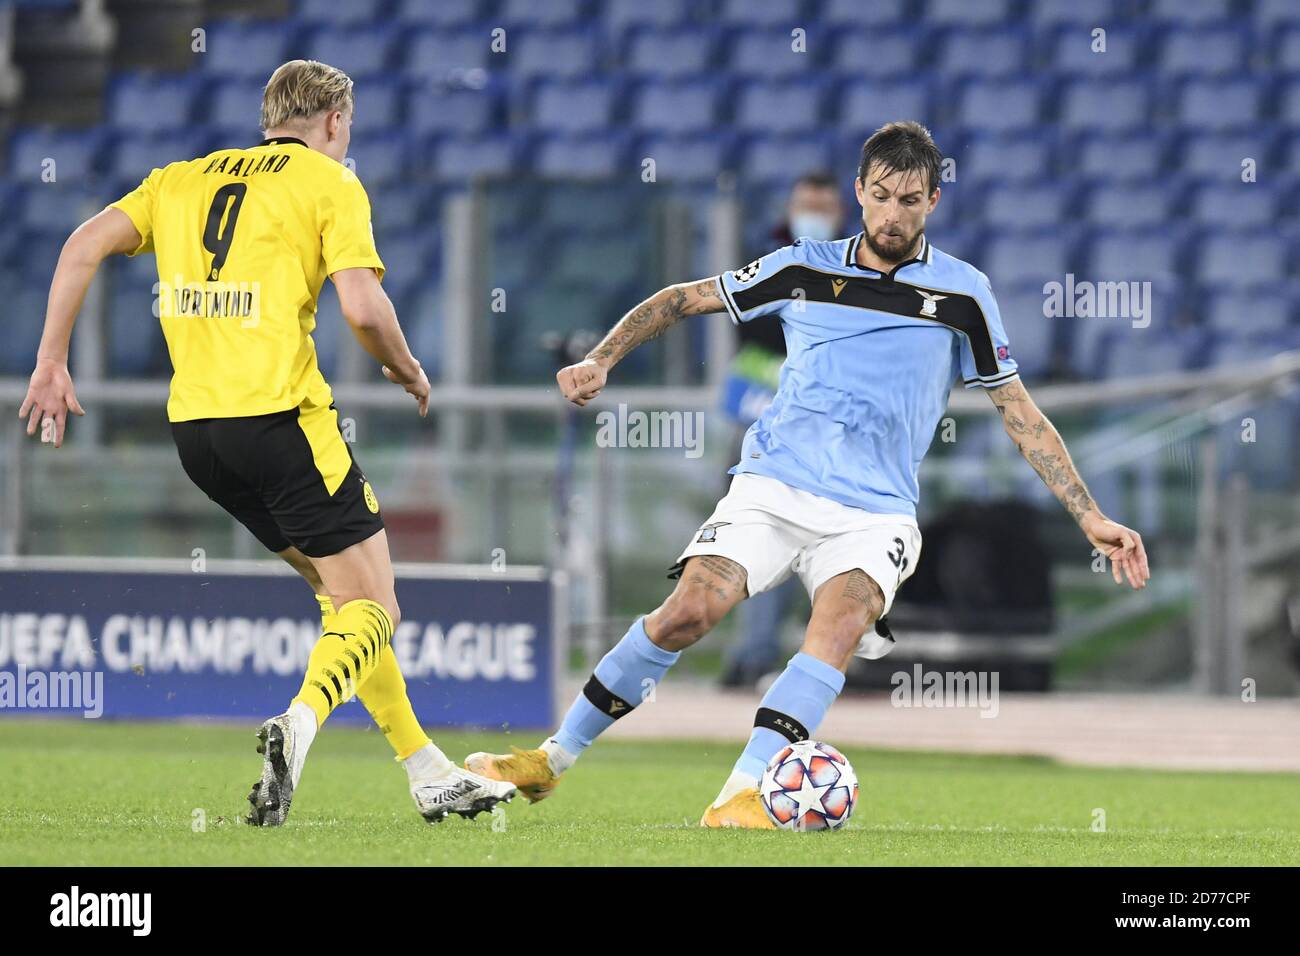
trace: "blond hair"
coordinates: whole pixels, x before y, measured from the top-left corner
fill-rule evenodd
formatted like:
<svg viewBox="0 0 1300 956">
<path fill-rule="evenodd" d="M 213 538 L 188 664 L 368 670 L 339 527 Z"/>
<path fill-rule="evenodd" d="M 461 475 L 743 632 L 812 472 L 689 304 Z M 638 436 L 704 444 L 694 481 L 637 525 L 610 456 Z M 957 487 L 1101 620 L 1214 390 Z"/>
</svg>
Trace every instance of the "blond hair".
<svg viewBox="0 0 1300 956">
<path fill-rule="evenodd" d="M 324 111 L 351 111 L 354 104 L 352 79 L 341 70 L 315 60 L 291 60 L 278 67 L 269 79 L 264 90 L 261 114 L 261 126 L 264 131 L 291 125 L 298 125 Z"/>
</svg>

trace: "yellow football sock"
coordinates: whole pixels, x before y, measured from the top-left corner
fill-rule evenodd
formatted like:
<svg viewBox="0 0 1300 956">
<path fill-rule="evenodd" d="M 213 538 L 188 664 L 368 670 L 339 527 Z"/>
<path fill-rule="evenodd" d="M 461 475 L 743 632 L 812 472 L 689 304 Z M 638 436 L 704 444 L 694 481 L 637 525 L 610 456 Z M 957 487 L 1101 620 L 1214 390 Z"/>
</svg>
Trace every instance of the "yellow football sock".
<svg viewBox="0 0 1300 956">
<path fill-rule="evenodd" d="M 431 742 L 420 725 L 407 695 L 406 685 L 394 652 L 390 648 L 381 655 L 378 667 L 358 696 L 396 753 L 397 759 L 404 760 Z"/>
<path fill-rule="evenodd" d="M 358 696 L 395 751 L 398 759 L 403 760 L 430 743 L 430 738 L 424 733 L 407 696 L 405 681 L 391 648 L 380 656 L 379 664 Z M 335 613 L 331 600 L 326 594 L 315 596 L 321 609 L 323 630 L 333 629 L 328 621 Z"/>
<path fill-rule="evenodd" d="M 317 716 L 318 726 L 322 725 L 333 709 L 356 694 L 374 673 L 392 638 L 393 626 L 391 618 L 381 604 L 365 599 L 347 602 L 332 618 L 326 619 L 322 635 L 312 649 L 303 683 L 294 701 L 306 703 Z"/>
<path fill-rule="evenodd" d="M 327 595 L 316 594 L 315 597 L 320 608 L 321 618 L 322 630 L 329 630 L 328 619 L 334 616 L 335 612 L 331 598 Z"/>
</svg>

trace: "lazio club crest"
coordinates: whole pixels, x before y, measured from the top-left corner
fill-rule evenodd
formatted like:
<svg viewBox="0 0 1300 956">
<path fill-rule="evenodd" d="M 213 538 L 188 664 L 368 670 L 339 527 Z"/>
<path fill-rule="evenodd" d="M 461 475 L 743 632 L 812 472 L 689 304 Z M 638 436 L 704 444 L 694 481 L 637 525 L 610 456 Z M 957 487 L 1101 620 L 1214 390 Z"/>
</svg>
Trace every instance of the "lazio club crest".
<svg viewBox="0 0 1300 956">
<path fill-rule="evenodd" d="M 703 526 L 696 540 L 699 543 L 711 543 L 716 541 L 717 529 L 731 523 L 723 521 L 710 523 Z"/>
</svg>

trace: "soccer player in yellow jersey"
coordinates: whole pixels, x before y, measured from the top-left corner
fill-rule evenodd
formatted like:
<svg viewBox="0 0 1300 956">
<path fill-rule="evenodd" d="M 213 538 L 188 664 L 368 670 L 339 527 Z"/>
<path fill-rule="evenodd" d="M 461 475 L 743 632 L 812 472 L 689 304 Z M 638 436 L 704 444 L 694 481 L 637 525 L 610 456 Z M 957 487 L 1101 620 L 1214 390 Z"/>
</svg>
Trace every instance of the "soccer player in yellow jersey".
<svg viewBox="0 0 1300 956">
<path fill-rule="evenodd" d="M 318 295 L 327 275 L 336 285 L 343 314 L 361 345 L 383 366 L 383 375 L 415 397 L 421 417 L 427 413 L 430 383 L 408 347 L 391 303 L 380 284 L 384 268 L 375 246 L 366 191 L 345 164 L 353 110 L 353 82 L 344 72 L 318 62 L 297 60 L 280 65 L 265 87 L 261 120 L 266 138 L 259 146 L 228 148 L 152 171 L 139 187 L 83 224 L 68 238 L 55 269 L 35 371 L 19 415 L 57 447 L 62 443 L 67 413 L 82 414 L 67 366 L 70 338 L 79 307 L 101 261 L 110 255 L 155 252 L 159 274 L 159 315 L 174 369 L 167 411 L 182 465 L 192 481 L 302 575 L 318 596 L 324 633 L 314 647 L 300 690 L 285 713 L 264 722 L 257 733 L 264 768 L 250 795 L 249 823 L 270 827 L 284 822 L 312 740 L 331 710 L 355 695 L 360 698 L 405 765 L 417 809 L 432 823 L 452 813 L 471 817 L 513 797 L 515 788 L 456 767 L 425 735 L 413 711 L 390 642 L 399 618 L 393 572 L 378 500 L 342 436 L 331 392 L 318 367 L 312 337 Z"/>
</svg>

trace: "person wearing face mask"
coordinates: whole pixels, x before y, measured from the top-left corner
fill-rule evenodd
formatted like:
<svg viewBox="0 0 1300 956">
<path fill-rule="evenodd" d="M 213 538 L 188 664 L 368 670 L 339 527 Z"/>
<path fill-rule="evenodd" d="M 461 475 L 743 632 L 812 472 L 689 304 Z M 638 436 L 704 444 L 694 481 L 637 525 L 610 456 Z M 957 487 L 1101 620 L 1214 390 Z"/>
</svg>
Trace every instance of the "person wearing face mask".
<svg viewBox="0 0 1300 956">
<path fill-rule="evenodd" d="M 786 344 L 780 320 L 772 316 L 737 325 L 738 351 L 723 389 L 723 409 L 735 427 L 735 445 L 738 450 L 745 432 L 769 404 L 775 394 L 780 368 L 786 356 Z M 752 597 L 741 606 L 737 637 L 728 649 L 720 682 L 723 687 L 749 687 L 781 664 L 781 624 L 802 593 L 797 579 L 792 578 L 780 586 Z M 769 249 L 786 246 L 801 238 L 823 241 L 841 237 L 846 211 L 838 182 L 828 173 L 814 170 L 799 177 L 792 186 L 782 221 L 770 232 Z"/>
</svg>

